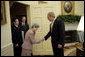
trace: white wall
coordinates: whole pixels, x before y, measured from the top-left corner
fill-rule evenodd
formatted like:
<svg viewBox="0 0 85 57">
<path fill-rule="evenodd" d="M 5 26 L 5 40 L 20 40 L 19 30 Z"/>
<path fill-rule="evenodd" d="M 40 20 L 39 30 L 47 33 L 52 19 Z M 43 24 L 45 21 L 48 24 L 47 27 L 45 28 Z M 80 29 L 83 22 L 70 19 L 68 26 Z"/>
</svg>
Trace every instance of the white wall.
<svg viewBox="0 0 85 57">
<path fill-rule="evenodd" d="M 74 10 L 75 14 L 84 16 L 84 1 L 75 1 L 75 12 Z"/>
<path fill-rule="evenodd" d="M 13 55 L 13 51 L 11 38 L 11 26 L 10 19 L 10 15 L 9 2 L 8 1 L 4 2 L 7 4 L 5 4 L 6 8 L 6 17 L 7 23 L 5 25 L 1 25 L 1 55 L 4 56 L 9 55 Z M 11 51 L 11 52 L 10 53 L 10 51 Z"/>
<path fill-rule="evenodd" d="M 27 5 L 38 4 L 38 1 L 16 1 Z"/>
</svg>

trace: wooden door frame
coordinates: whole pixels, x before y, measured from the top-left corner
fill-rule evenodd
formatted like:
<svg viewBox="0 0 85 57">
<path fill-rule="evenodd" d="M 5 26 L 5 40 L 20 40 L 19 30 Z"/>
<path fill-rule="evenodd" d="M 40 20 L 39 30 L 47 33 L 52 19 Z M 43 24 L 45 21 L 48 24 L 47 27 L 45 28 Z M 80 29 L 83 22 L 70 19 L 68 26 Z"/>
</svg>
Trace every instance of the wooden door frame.
<svg viewBox="0 0 85 57">
<path fill-rule="evenodd" d="M 27 4 L 16 1 L 12 1 L 15 2 L 22 4 L 26 6 L 26 9 L 27 13 L 26 14 L 27 18 L 27 22 L 29 25 L 29 27 L 31 27 L 31 23 L 30 18 L 31 20 L 30 15 L 30 4 Z"/>
</svg>

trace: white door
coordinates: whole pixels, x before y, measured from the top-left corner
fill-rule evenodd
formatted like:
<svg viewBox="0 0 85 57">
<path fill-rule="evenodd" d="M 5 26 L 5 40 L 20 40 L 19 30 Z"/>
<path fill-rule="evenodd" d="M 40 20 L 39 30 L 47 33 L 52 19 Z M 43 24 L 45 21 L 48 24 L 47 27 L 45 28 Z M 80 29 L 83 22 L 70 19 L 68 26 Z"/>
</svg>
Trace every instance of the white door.
<svg viewBox="0 0 85 57">
<path fill-rule="evenodd" d="M 55 12 L 54 6 L 50 5 L 31 5 L 30 8 L 30 13 L 31 15 L 30 16 L 31 20 L 30 18 L 31 24 L 32 26 L 32 23 L 37 23 L 41 26 L 40 27 L 36 33 L 36 37 L 34 38 L 38 39 L 41 39 L 46 35 L 50 28 L 49 29 L 50 23 L 47 18 L 47 13 L 50 12 Z M 39 44 L 35 44 L 33 48 L 33 54 L 36 55 L 52 55 L 53 54 L 52 49 L 51 42 L 51 38 L 47 39 L 49 40 L 42 42 L 44 43 Z"/>
</svg>

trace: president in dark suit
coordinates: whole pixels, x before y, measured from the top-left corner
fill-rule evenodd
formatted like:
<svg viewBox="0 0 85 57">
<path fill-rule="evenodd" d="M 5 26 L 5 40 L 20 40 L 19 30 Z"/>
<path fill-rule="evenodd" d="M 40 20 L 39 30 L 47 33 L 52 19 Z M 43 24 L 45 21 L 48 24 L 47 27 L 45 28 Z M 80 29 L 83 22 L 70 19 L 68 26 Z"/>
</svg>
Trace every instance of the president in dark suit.
<svg viewBox="0 0 85 57">
<path fill-rule="evenodd" d="M 47 16 L 48 20 L 52 22 L 50 25 L 50 30 L 46 36 L 42 39 L 42 41 L 46 40 L 51 36 L 52 47 L 53 49 L 54 56 L 64 56 L 64 50 L 63 52 L 64 44 L 64 40 L 65 28 L 64 23 L 61 19 L 57 19 L 55 18 L 55 14 L 53 12 L 49 12 Z"/>
</svg>

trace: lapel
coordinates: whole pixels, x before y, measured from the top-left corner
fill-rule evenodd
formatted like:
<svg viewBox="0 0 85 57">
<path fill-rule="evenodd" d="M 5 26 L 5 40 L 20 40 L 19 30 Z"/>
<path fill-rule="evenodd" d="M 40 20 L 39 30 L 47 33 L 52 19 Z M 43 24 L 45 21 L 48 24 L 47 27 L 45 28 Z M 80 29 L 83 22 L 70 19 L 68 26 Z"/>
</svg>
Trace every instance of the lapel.
<svg viewBox="0 0 85 57">
<path fill-rule="evenodd" d="M 54 28 L 57 23 L 57 19 L 56 19 L 53 24 L 53 25 L 52 32 Z"/>
</svg>

